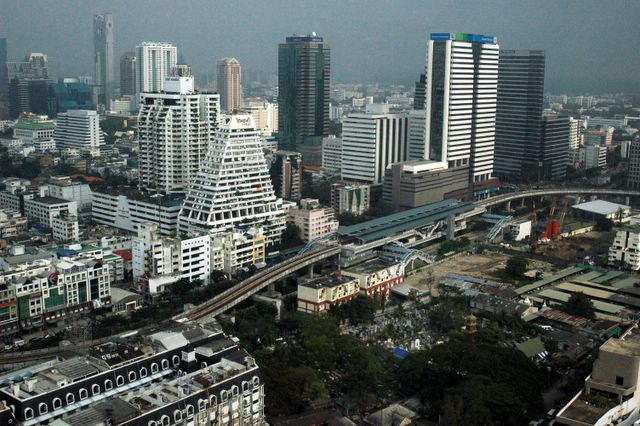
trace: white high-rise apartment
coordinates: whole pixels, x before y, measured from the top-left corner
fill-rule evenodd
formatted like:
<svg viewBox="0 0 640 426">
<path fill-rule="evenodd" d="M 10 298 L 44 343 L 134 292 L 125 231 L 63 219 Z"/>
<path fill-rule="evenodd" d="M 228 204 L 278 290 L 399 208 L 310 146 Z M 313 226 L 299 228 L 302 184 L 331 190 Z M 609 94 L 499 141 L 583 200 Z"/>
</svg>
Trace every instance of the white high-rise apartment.
<svg viewBox="0 0 640 426">
<path fill-rule="evenodd" d="M 432 33 L 428 44 L 426 70 L 426 117 L 425 150 L 428 154 L 427 158 L 436 161 L 446 161 L 449 167 L 469 165 L 470 169 L 470 185 L 490 180 L 493 173 L 493 158 L 494 154 L 499 48 L 496 37 L 461 33 Z"/>
<path fill-rule="evenodd" d="M 163 93 L 141 93 L 140 98 L 140 109 L 138 115 L 139 145 L 139 179 L 140 187 L 152 192 L 168 194 L 185 192 L 198 171 L 207 152 L 209 140 L 213 137 L 219 112 L 219 94 L 201 94 L 194 91 L 193 77 L 166 77 Z"/>
<path fill-rule="evenodd" d="M 389 113 L 387 105 L 368 105 L 366 113 L 352 113 L 343 120 L 342 141 L 342 180 L 354 181 L 376 185 L 382 183 L 386 167 L 390 164 L 407 160 L 407 154 L 408 120 L 406 114 Z"/>
<path fill-rule="evenodd" d="M 219 127 L 210 143 L 208 152 L 193 183 L 190 187 L 179 217 L 179 231 L 192 235 L 207 233 L 214 235 L 242 226 L 262 225 L 268 246 L 280 241 L 285 225 L 285 218 L 281 200 L 275 195 L 262 148 L 262 143 L 252 117 L 248 114 L 223 115 Z"/>
<path fill-rule="evenodd" d="M 99 125 L 99 117 L 96 111 L 88 110 L 68 110 L 70 111 L 58 114 L 56 127 L 54 133 L 54 137 L 57 149 L 74 148 L 83 151 L 90 151 L 93 149 L 98 149 L 100 145 L 104 144 L 104 136 Z"/>
<path fill-rule="evenodd" d="M 569 149 L 574 150 L 578 149 L 580 145 L 580 131 L 579 133 L 580 120 L 571 117 L 569 120 Z"/>
<path fill-rule="evenodd" d="M 113 18 L 110 13 L 94 15 L 93 27 L 94 45 L 94 49 L 95 85 L 98 89 L 98 102 L 104 105 L 108 105 L 113 96 L 114 78 L 114 66 L 113 49 L 114 45 L 113 24 Z"/>
<path fill-rule="evenodd" d="M 170 76 L 177 64 L 177 47 L 171 43 L 151 42 L 145 41 L 136 47 L 136 62 L 135 85 L 137 93 L 150 92 L 159 92 L 164 89 L 164 83 L 165 77 Z"/>
</svg>

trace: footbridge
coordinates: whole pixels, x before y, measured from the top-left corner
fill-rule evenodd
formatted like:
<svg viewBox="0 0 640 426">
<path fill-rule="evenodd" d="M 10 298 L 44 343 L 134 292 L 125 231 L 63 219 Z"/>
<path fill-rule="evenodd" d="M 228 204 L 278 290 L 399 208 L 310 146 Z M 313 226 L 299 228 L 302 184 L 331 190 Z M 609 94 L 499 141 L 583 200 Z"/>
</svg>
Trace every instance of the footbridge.
<svg viewBox="0 0 640 426">
<path fill-rule="evenodd" d="M 640 191 L 636 190 L 617 189 L 597 188 L 540 188 L 520 191 L 504 194 L 489 198 L 480 200 L 475 202 L 476 207 L 485 208 L 512 201 L 524 198 L 554 195 L 607 195 L 631 197 L 640 197 Z"/>
<path fill-rule="evenodd" d="M 219 315 L 275 282 L 282 279 L 296 271 L 312 265 L 317 262 L 339 254 L 342 248 L 336 243 L 328 243 L 322 246 L 315 246 L 309 250 L 295 256 L 273 266 L 262 270 L 217 296 L 174 318 L 179 321 L 191 321 Z"/>
</svg>

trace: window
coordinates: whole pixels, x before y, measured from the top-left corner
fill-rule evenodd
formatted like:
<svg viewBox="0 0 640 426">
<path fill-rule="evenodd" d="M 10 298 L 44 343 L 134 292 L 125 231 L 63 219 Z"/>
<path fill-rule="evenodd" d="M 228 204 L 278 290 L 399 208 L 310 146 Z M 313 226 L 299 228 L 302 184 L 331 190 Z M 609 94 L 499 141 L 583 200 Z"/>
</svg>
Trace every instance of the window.
<svg viewBox="0 0 640 426">
<path fill-rule="evenodd" d="M 79 395 L 81 400 L 83 400 L 87 398 L 88 397 L 88 393 L 86 389 L 82 388 L 79 391 Z"/>
<path fill-rule="evenodd" d="M 182 412 L 179 410 L 175 410 L 174 413 L 174 423 L 177 423 L 175 424 L 182 422 Z"/>
<path fill-rule="evenodd" d="M 113 384 L 111 380 L 107 379 L 108 380 L 105 380 L 104 386 L 105 390 L 111 390 L 113 388 Z"/>
<path fill-rule="evenodd" d="M 67 405 L 72 404 L 75 402 L 75 396 L 71 393 L 67 393 L 66 395 L 66 399 Z"/>
<path fill-rule="evenodd" d="M 621 386 L 625 385 L 624 384 L 624 378 L 621 376 L 616 376 L 616 385 Z"/>
<path fill-rule="evenodd" d="M 186 411 L 187 413 L 187 417 L 193 417 L 194 413 L 194 407 L 191 405 L 187 405 Z"/>
<path fill-rule="evenodd" d="M 158 364 L 156 363 L 152 363 L 151 366 L 151 373 L 153 374 L 158 372 L 159 370 Z"/>
<path fill-rule="evenodd" d="M 98 384 L 93 384 L 92 387 L 92 395 L 96 395 L 100 393 L 100 388 Z"/>
<path fill-rule="evenodd" d="M 164 426 L 169 426 L 170 424 L 170 420 L 169 416 L 165 415 L 164 414 L 161 418 L 161 424 Z"/>
<path fill-rule="evenodd" d="M 42 414 L 46 414 L 48 411 L 48 407 L 46 403 L 40 403 L 39 406 L 39 412 L 42 416 Z"/>
<path fill-rule="evenodd" d="M 123 386 L 125 381 L 123 376 L 117 376 L 116 381 L 117 386 Z"/>
<path fill-rule="evenodd" d="M 142 367 L 140 370 L 140 377 L 143 378 L 147 376 L 147 371 L 146 367 Z"/>
<path fill-rule="evenodd" d="M 198 402 L 198 410 L 201 411 L 205 411 L 207 408 L 207 400 L 203 399 L 200 399 Z"/>
<path fill-rule="evenodd" d="M 26 408 L 24 411 L 24 415 L 25 419 L 30 419 L 34 417 L 34 414 L 33 409 L 29 408 Z"/>
<path fill-rule="evenodd" d="M 161 363 L 162 369 L 164 370 L 169 368 L 169 361 L 167 359 L 163 359 Z"/>
<path fill-rule="evenodd" d="M 178 367 L 178 366 L 180 362 L 180 358 L 176 355 L 175 354 L 172 358 L 172 362 L 174 367 Z"/>
<path fill-rule="evenodd" d="M 129 371 L 128 377 L 130 382 L 134 381 L 136 380 L 136 376 L 135 372 L 131 371 L 130 373 Z"/>
<path fill-rule="evenodd" d="M 54 398 L 52 403 L 54 410 L 62 407 L 62 400 L 59 398 Z"/>
</svg>

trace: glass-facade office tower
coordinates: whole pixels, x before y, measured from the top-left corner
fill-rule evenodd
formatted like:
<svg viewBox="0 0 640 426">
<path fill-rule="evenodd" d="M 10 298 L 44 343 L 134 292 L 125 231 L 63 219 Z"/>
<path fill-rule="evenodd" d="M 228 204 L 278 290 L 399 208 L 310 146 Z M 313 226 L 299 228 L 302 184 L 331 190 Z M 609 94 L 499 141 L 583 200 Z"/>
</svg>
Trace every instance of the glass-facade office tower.
<svg viewBox="0 0 640 426">
<path fill-rule="evenodd" d="M 7 64 L 7 49 L 6 38 L 0 38 L 0 102 L 5 102 L 9 99 L 7 98 L 8 92 Z"/>
<path fill-rule="evenodd" d="M 507 180 L 528 182 L 539 180 L 543 174 L 541 162 L 543 156 L 542 121 L 545 68 L 545 52 L 541 50 L 501 50 L 498 77 L 498 94 L 496 123 L 495 174 Z"/>
<path fill-rule="evenodd" d="M 94 56 L 95 78 L 94 83 L 97 88 L 98 104 L 108 105 L 113 96 L 114 76 L 114 70 L 113 45 L 114 41 L 113 32 L 113 18 L 110 13 L 94 15 L 93 27 L 94 45 Z"/>
<path fill-rule="evenodd" d="M 322 166 L 322 140 L 328 133 L 330 89 L 330 46 L 314 33 L 310 35 L 287 37 L 285 43 L 279 45 L 278 81 L 279 133 L 279 146 L 284 149 L 302 153 L 304 165 Z"/>
<path fill-rule="evenodd" d="M 120 63 L 120 94 L 123 96 L 127 95 L 134 96 L 136 92 L 135 80 L 136 60 L 135 52 L 126 52 L 121 56 Z"/>
<path fill-rule="evenodd" d="M 425 158 L 446 163 L 447 167 L 469 167 L 469 181 L 476 197 L 484 196 L 487 190 L 483 187 L 493 180 L 493 166 L 499 49 L 496 38 L 492 36 L 458 33 L 432 33 L 428 45 L 426 69 L 426 89 L 425 98 L 426 126 L 424 142 Z"/>
</svg>

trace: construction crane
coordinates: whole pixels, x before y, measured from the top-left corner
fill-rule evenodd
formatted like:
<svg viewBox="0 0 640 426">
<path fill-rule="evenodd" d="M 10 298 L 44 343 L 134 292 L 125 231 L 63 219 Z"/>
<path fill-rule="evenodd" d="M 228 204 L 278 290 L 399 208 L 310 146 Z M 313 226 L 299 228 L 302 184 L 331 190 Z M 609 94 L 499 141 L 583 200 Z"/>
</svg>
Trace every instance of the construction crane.
<svg viewBox="0 0 640 426">
<path fill-rule="evenodd" d="M 536 212 L 535 200 L 533 197 L 532 199 L 531 222 L 530 243 L 530 247 L 531 251 L 535 251 L 537 249 L 538 243 L 537 239 L 536 230 L 537 219 Z"/>
<path fill-rule="evenodd" d="M 552 203 L 545 233 L 545 239 L 549 240 L 558 235 L 559 235 L 559 224 L 558 220 L 553 218 L 557 206 L 555 197 L 554 196 Z"/>
<path fill-rule="evenodd" d="M 561 211 L 559 221 L 559 225 L 562 226 L 566 217 L 566 215 L 568 211 L 568 200 L 565 200 L 563 207 Z"/>
</svg>

